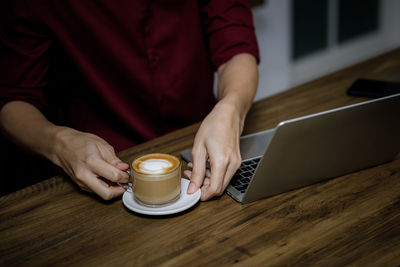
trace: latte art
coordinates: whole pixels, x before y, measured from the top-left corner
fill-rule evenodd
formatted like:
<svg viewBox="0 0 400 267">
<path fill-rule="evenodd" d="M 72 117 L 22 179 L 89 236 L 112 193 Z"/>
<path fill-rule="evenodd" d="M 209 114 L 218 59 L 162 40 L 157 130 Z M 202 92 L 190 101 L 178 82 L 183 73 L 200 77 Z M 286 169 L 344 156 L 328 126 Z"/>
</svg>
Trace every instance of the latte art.
<svg viewBox="0 0 400 267">
<path fill-rule="evenodd" d="M 172 165 L 172 163 L 167 160 L 161 159 L 150 159 L 140 163 L 139 168 L 142 172 L 152 174 L 156 174 L 165 173 Z"/>
<path fill-rule="evenodd" d="M 180 164 L 179 159 L 171 155 L 165 154 L 149 154 L 138 158 L 132 163 L 132 167 L 138 172 L 145 174 L 162 174 L 167 173 L 177 168 Z"/>
</svg>

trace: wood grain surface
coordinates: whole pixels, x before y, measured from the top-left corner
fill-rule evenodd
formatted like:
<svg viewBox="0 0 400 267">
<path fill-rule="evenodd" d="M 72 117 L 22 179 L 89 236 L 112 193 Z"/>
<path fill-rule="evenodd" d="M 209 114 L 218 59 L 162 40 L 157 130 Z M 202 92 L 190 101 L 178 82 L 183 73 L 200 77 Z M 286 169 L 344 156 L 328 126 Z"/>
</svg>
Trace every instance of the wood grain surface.
<svg viewBox="0 0 400 267">
<path fill-rule="evenodd" d="M 293 265 L 340 266 L 346 265 L 365 266 L 398 266 L 400 262 L 400 157 L 391 162 L 245 205 L 241 205 L 226 195 L 208 202 L 200 202 L 189 210 L 176 215 L 155 217 L 139 215 L 130 211 L 123 206 L 121 199 L 105 202 L 81 191 L 65 177 L 55 177 L 0 198 L 0 266 L 51 266 L 55 265 L 74 266 L 225 266 L 235 264 L 239 266 L 289 266 Z M 366 100 L 362 98 L 346 96 L 345 91 L 354 80 L 360 77 L 400 82 L 400 48 L 368 61 L 361 63 L 255 103 L 246 121 L 245 134 L 275 127 L 279 121 Z M 128 162 L 142 154 L 153 152 L 164 152 L 179 156 L 179 151 L 191 147 L 199 123 L 119 153 L 119 157 Z"/>
</svg>

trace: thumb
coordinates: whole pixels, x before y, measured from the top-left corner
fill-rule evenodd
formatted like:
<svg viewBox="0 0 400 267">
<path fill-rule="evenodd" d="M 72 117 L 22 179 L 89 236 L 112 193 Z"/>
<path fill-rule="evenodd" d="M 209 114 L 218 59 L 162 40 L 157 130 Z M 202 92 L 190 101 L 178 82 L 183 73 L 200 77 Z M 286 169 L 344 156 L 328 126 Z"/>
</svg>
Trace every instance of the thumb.
<svg viewBox="0 0 400 267">
<path fill-rule="evenodd" d="M 122 171 L 124 171 L 128 169 L 129 167 L 129 165 L 119 159 L 115 153 L 114 149 L 110 146 L 109 145 L 105 148 L 102 148 L 101 146 L 100 150 L 104 160 L 115 167 Z"/>
<path fill-rule="evenodd" d="M 114 166 L 120 170 L 125 171 L 128 169 L 129 169 L 129 164 L 128 164 L 124 162 L 120 161 L 121 162 L 117 162 Z"/>
<path fill-rule="evenodd" d="M 118 169 L 122 171 L 127 171 L 125 170 L 129 169 L 129 164 L 128 164 L 124 162 L 115 155 L 110 153 L 105 160 Z"/>
</svg>

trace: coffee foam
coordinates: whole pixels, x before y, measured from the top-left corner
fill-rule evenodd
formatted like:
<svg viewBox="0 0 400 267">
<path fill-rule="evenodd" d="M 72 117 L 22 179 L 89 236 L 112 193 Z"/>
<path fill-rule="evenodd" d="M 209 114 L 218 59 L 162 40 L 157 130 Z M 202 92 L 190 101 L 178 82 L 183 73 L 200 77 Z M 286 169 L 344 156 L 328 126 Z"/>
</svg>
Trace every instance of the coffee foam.
<svg viewBox="0 0 400 267">
<path fill-rule="evenodd" d="M 168 168 L 169 168 L 173 165 L 170 161 L 162 159 L 150 159 L 145 161 L 144 161 L 139 164 L 139 167 L 142 172 L 152 174 L 158 174 L 167 172 Z"/>
<path fill-rule="evenodd" d="M 179 159 L 171 155 L 163 154 L 150 154 L 137 158 L 132 164 L 133 169 L 140 173 L 152 175 L 164 174 L 168 173 L 173 170 L 180 166 L 180 162 Z"/>
</svg>

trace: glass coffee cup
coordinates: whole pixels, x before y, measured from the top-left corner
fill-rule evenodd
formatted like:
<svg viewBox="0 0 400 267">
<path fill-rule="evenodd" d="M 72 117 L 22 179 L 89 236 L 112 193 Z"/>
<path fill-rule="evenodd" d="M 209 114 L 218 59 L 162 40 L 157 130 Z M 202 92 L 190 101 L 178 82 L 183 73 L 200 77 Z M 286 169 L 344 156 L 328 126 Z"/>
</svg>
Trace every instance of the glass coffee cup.
<svg viewBox="0 0 400 267">
<path fill-rule="evenodd" d="M 157 207 L 173 203 L 179 199 L 181 191 L 181 162 L 177 157 L 167 154 L 157 153 L 152 154 L 148 154 L 137 158 L 132 162 L 131 167 L 132 187 L 135 199 L 138 203 L 146 206 Z"/>
</svg>

